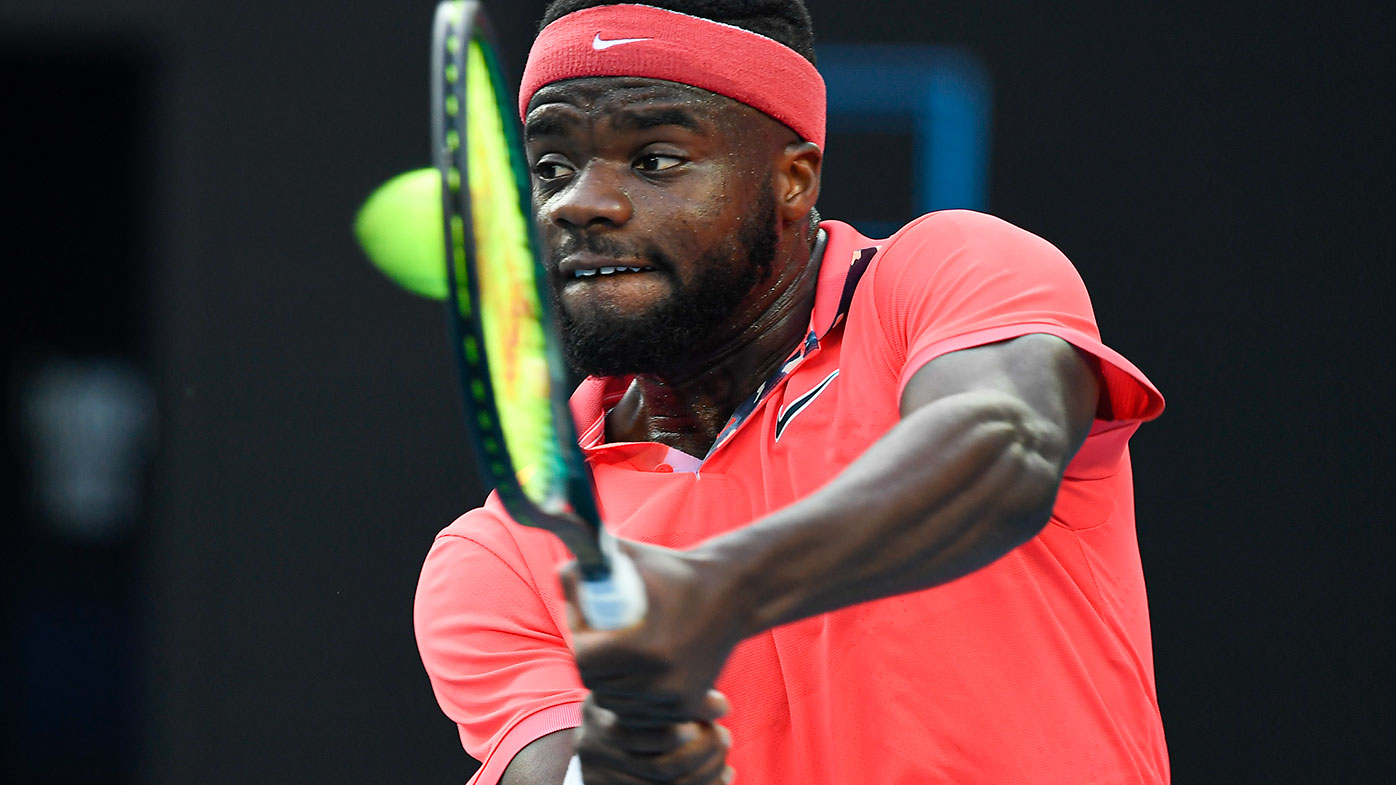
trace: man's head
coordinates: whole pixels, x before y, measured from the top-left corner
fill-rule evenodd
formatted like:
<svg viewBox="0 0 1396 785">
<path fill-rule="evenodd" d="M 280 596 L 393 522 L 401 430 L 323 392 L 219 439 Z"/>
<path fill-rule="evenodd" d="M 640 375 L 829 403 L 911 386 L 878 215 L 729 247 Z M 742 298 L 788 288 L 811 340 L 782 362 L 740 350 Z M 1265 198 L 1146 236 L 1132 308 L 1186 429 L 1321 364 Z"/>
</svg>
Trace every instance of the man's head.
<svg viewBox="0 0 1396 785">
<path fill-rule="evenodd" d="M 684 373 L 695 361 L 722 351 L 773 306 L 809 258 L 823 137 L 823 85 L 813 67 L 809 18 L 801 2 L 655 1 L 677 13 L 652 7 L 560 0 L 550 5 L 525 75 L 521 101 L 535 200 L 569 358 L 576 368 L 594 374 L 650 373 L 665 376 Z M 707 11 L 716 21 L 696 17 Z"/>
</svg>

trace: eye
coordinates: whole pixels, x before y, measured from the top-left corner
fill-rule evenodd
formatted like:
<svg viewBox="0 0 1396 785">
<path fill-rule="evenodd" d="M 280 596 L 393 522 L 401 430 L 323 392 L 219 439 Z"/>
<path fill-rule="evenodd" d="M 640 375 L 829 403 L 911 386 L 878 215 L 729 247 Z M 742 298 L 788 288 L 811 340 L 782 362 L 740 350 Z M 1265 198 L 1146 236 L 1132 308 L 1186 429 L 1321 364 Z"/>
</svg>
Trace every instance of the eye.
<svg viewBox="0 0 1396 785">
<path fill-rule="evenodd" d="M 659 172 L 671 169 L 684 163 L 684 159 L 677 156 L 660 154 L 647 154 L 635 159 L 634 168 L 643 172 Z"/>
<path fill-rule="evenodd" d="M 543 181 L 554 181 L 571 175 L 575 170 L 571 165 L 558 160 L 545 157 L 533 166 L 534 176 Z"/>
</svg>

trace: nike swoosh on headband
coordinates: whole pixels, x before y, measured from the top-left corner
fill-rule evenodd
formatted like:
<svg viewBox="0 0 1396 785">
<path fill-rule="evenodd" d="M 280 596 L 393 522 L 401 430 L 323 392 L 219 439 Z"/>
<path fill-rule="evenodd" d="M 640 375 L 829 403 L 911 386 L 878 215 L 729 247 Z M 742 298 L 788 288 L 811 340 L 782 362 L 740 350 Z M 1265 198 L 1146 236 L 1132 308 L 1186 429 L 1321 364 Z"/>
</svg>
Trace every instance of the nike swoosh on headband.
<svg viewBox="0 0 1396 785">
<path fill-rule="evenodd" d="M 594 49 L 599 51 L 623 44 L 632 43 L 649 40 L 651 38 L 632 38 L 608 40 L 602 39 L 599 33 L 597 33 L 592 43 Z"/>
</svg>

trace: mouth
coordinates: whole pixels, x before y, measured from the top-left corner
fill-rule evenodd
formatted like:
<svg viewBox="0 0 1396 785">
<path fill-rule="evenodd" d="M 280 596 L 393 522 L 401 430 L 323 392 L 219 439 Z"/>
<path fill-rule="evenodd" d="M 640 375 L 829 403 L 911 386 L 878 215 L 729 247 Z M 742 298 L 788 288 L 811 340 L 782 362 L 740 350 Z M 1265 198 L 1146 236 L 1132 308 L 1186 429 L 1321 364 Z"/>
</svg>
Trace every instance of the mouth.
<svg viewBox="0 0 1396 785">
<path fill-rule="evenodd" d="M 554 273 L 555 285 L 562 307 L 575 314 L 598 311 L 616 314 L 645 312 L 672 295 L 673 286 L 664 270 L 643 258 L 628 254 L 599 254 L 584 251 L 564 257 Z"/>
<path fill-rule="evenodd" d="M 559 264 L 557 272 L 564 283 L 586 279 L 595 279 L 656 272 L 656 268 L 647 263 L 616 259 L 589 253 L 579 253 L 568 257 Z"/>
<path fill-rule="evenodd" d="M 581 268 L 577 269 L 572 272 L 571 279 L 576 279 L 587 278 L 595 276 L 607 276 L 624 273 L 637 273 L 653 271 L 653 268 L 629 266 L 605 266 L 597 268 Z"/>
</svg>

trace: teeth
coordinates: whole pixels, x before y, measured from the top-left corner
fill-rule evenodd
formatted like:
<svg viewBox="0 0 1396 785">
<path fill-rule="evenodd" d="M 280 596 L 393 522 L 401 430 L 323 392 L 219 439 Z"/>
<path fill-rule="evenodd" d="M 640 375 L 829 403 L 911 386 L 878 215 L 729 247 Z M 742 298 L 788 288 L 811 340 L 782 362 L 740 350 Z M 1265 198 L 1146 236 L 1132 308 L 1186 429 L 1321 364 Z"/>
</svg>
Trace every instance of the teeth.
<svg viewBox="0 0 1396 785">
<path fill-rule="evenodd" d="M 579 269 L 574 271 L 574 278 L 589 277 L 600 275 L 611 275 L 618 272 L 630 272 L 635 273 L 642 272 L 645 268 L 636 267 L 608 266 L 597 269 Z"/>
</svg>

